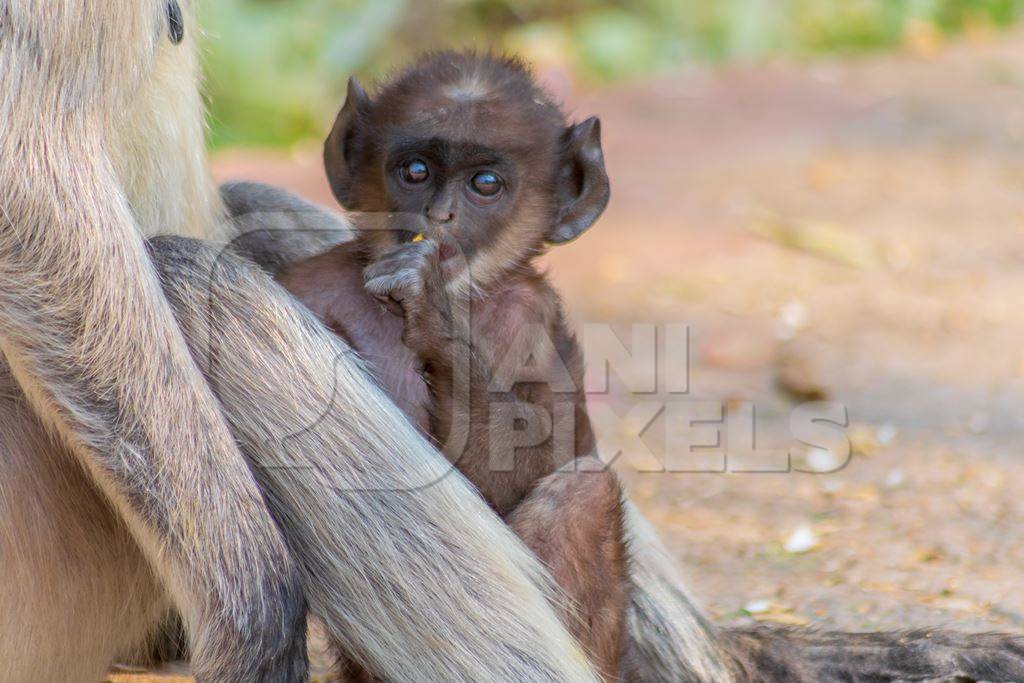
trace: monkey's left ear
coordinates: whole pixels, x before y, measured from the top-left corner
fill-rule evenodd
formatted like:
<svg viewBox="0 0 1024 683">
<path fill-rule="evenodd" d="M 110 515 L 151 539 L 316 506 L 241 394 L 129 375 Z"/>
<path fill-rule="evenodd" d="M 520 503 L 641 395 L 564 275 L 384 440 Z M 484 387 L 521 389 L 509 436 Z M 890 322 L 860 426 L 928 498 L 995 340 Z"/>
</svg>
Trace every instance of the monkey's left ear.
<svg viewBox="0 0 1024 683">
<path fill-rule="evenodd" d="M 342 205 L 348 207 L 353 198 L 352 194 L 351 161 L 352 146 L 357 130 L 372 107 L 372 103 L 365 90 L 354 76 L 349 79 L 345 104 L 339 112 L 332 130 L 325 143 L 324 150 L 324 158 L 327 175 L 334 195 Z"/>
<path fill-rule="evenodd" d="M 576 238 L 592 225 L 601 215 L 607 206 L 610 196 L 610 186 L 605 167 L 600 135 L 600 120 L 596 117 L 592 117 L 567 129 L 565 135 L 565 155 L 558 183 L 559 215 L 555 225 L 546 240 L 553 244 L 563 244 Z"/>
</svg>

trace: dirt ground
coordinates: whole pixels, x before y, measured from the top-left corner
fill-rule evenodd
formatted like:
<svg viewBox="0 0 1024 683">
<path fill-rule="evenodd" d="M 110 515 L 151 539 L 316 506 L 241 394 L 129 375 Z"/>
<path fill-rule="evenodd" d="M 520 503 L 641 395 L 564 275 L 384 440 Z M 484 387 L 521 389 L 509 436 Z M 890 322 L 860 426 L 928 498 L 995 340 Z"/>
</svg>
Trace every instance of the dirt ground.
<svg viewBox="0 0 1024 683">
<path fill-rule="evenodd" d="M 577 324 L 687 324 L 691 335 L 690 394 L 631 394 L 619 378 L 595 401 L 621 414 L 639 403 L 700 401 L 726 405 L 726 424 L 745 424 L 744 401 L 756 407 L 758 447 L 794 450 L 794 465 L 817 473 L 688 473 L 656 471 L 665 461 L 664 433 L 681 428 L 663 415 L 644 434 L 654 456 L 633 445 L 615 461 L 633 496 L 686 567 L 695 592 L 716 620 L 732 623 L 755 619 L 858 630 L 948 625 L 963 629 L 1024 631 L 1024 501 L 1020 435 L 1024 430 L 1024 318 L 1018 314 L 1024 299 L 1024 34 L 994 40 L 953 46 L 934 56 L 880 56 L 856 61 L 766 65 L 687 71 L 641 84 L 569 97 L 577 115 L 600 114 L 614 198 L 605 218 L 584 238 L 549 255 L 551 270 Z M 331 206 L 314 148 L 287 155 L 230 152 L 215 159 L 218 179 L 254 178 L 288 187 Z M 847 407 L 854 455 L 844 467 L 842 454 L 803 450 L 786 428 L 793 406 L 815 393 Z M 643 427 L 623 418 L 620 436 Z"/>
</svg>

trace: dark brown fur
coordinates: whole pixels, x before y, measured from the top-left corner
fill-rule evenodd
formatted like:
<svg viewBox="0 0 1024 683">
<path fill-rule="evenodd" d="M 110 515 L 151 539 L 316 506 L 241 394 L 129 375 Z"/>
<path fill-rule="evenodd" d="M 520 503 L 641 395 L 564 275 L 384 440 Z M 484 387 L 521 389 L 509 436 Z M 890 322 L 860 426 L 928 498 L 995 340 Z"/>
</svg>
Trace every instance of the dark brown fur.
<svg viewBox="0 0 1024 683">
<path fill-rule="evenodd" d="M 603 211 L 608 195 L 596 119 L 573 127 L 518 62 L 445 53 L 398 77 L 372 102 L 355 82 L 327 147 L 328 171 L 338 199 L 362 214 L 356 240 L 285 268 L 278 280 L 371 363 L 383 388 L 414 422 L 439 442 L 447 456 L 546 565 L 568 598 L 565 621 L 605 677 L 618 680 L 622 674 L 626 615 L 630 592 L 620 487 L 615 476 L 592 457 L 595 441 L 584 407 L 581 352 L 565 322 L 558 294 L 531 262 L 548 241 L 566 241 L 586 229 Z M 500 173 L 501 189 L 496 199 L 484 197 L 471 188 L 478 173 Z M 403 180 L 410 158 L 429 169 L 429 179 L 414 183 Z M 410 243 L 417 232 L 427 239 Z"/>
</svg>

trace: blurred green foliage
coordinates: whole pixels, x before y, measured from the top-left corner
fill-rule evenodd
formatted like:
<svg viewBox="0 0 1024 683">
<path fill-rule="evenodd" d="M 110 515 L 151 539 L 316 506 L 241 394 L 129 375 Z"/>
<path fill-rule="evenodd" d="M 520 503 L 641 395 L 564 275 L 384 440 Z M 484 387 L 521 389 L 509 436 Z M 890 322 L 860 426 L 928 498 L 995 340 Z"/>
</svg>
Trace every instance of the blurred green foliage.
<svg viewBox="0 0 1024 683">
<path fill-rule="evenodd" d="M 579 79 L 599 82 L 641 76 L 694 61 L 753 59 L 777 55 L 852 54 L 919 40 L 935 41 L 964 30 L 986 31 L 1012 24 L 1024 9 L 1024 0 L 566 0 L 557 3 L 545 0 L 206 0 L 202 5 L 202 23 L 208 35 L 203 54 L 211 103 L 211 145 L 279 145 L 321 136 L 343 97 L 346 78 L 354 72 L 370 79 L 404 63 L 423 50 L 458 46 L 515 51 L 542 65 L 566 69 Z"/>
</svg>

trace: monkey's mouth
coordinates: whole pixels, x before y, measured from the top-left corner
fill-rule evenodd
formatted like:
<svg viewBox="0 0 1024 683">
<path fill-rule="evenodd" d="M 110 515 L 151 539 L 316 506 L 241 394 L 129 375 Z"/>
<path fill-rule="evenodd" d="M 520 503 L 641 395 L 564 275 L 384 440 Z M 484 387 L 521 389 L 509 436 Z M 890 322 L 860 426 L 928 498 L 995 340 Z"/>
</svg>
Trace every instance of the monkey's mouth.
<svg viewBox="0 0 1024 683">
<path fill-rule="evenodd" d="M 439 239 L 438 252 L 440 262 L 446 262 L 458 255 L 461 251 L 453 241 L 449 239 Z M 423 233 L 405 230 L 401 230 L 399 237 L 401 243 L 415 243 L 420 242 L 426 239 Z"/>
</svg>

